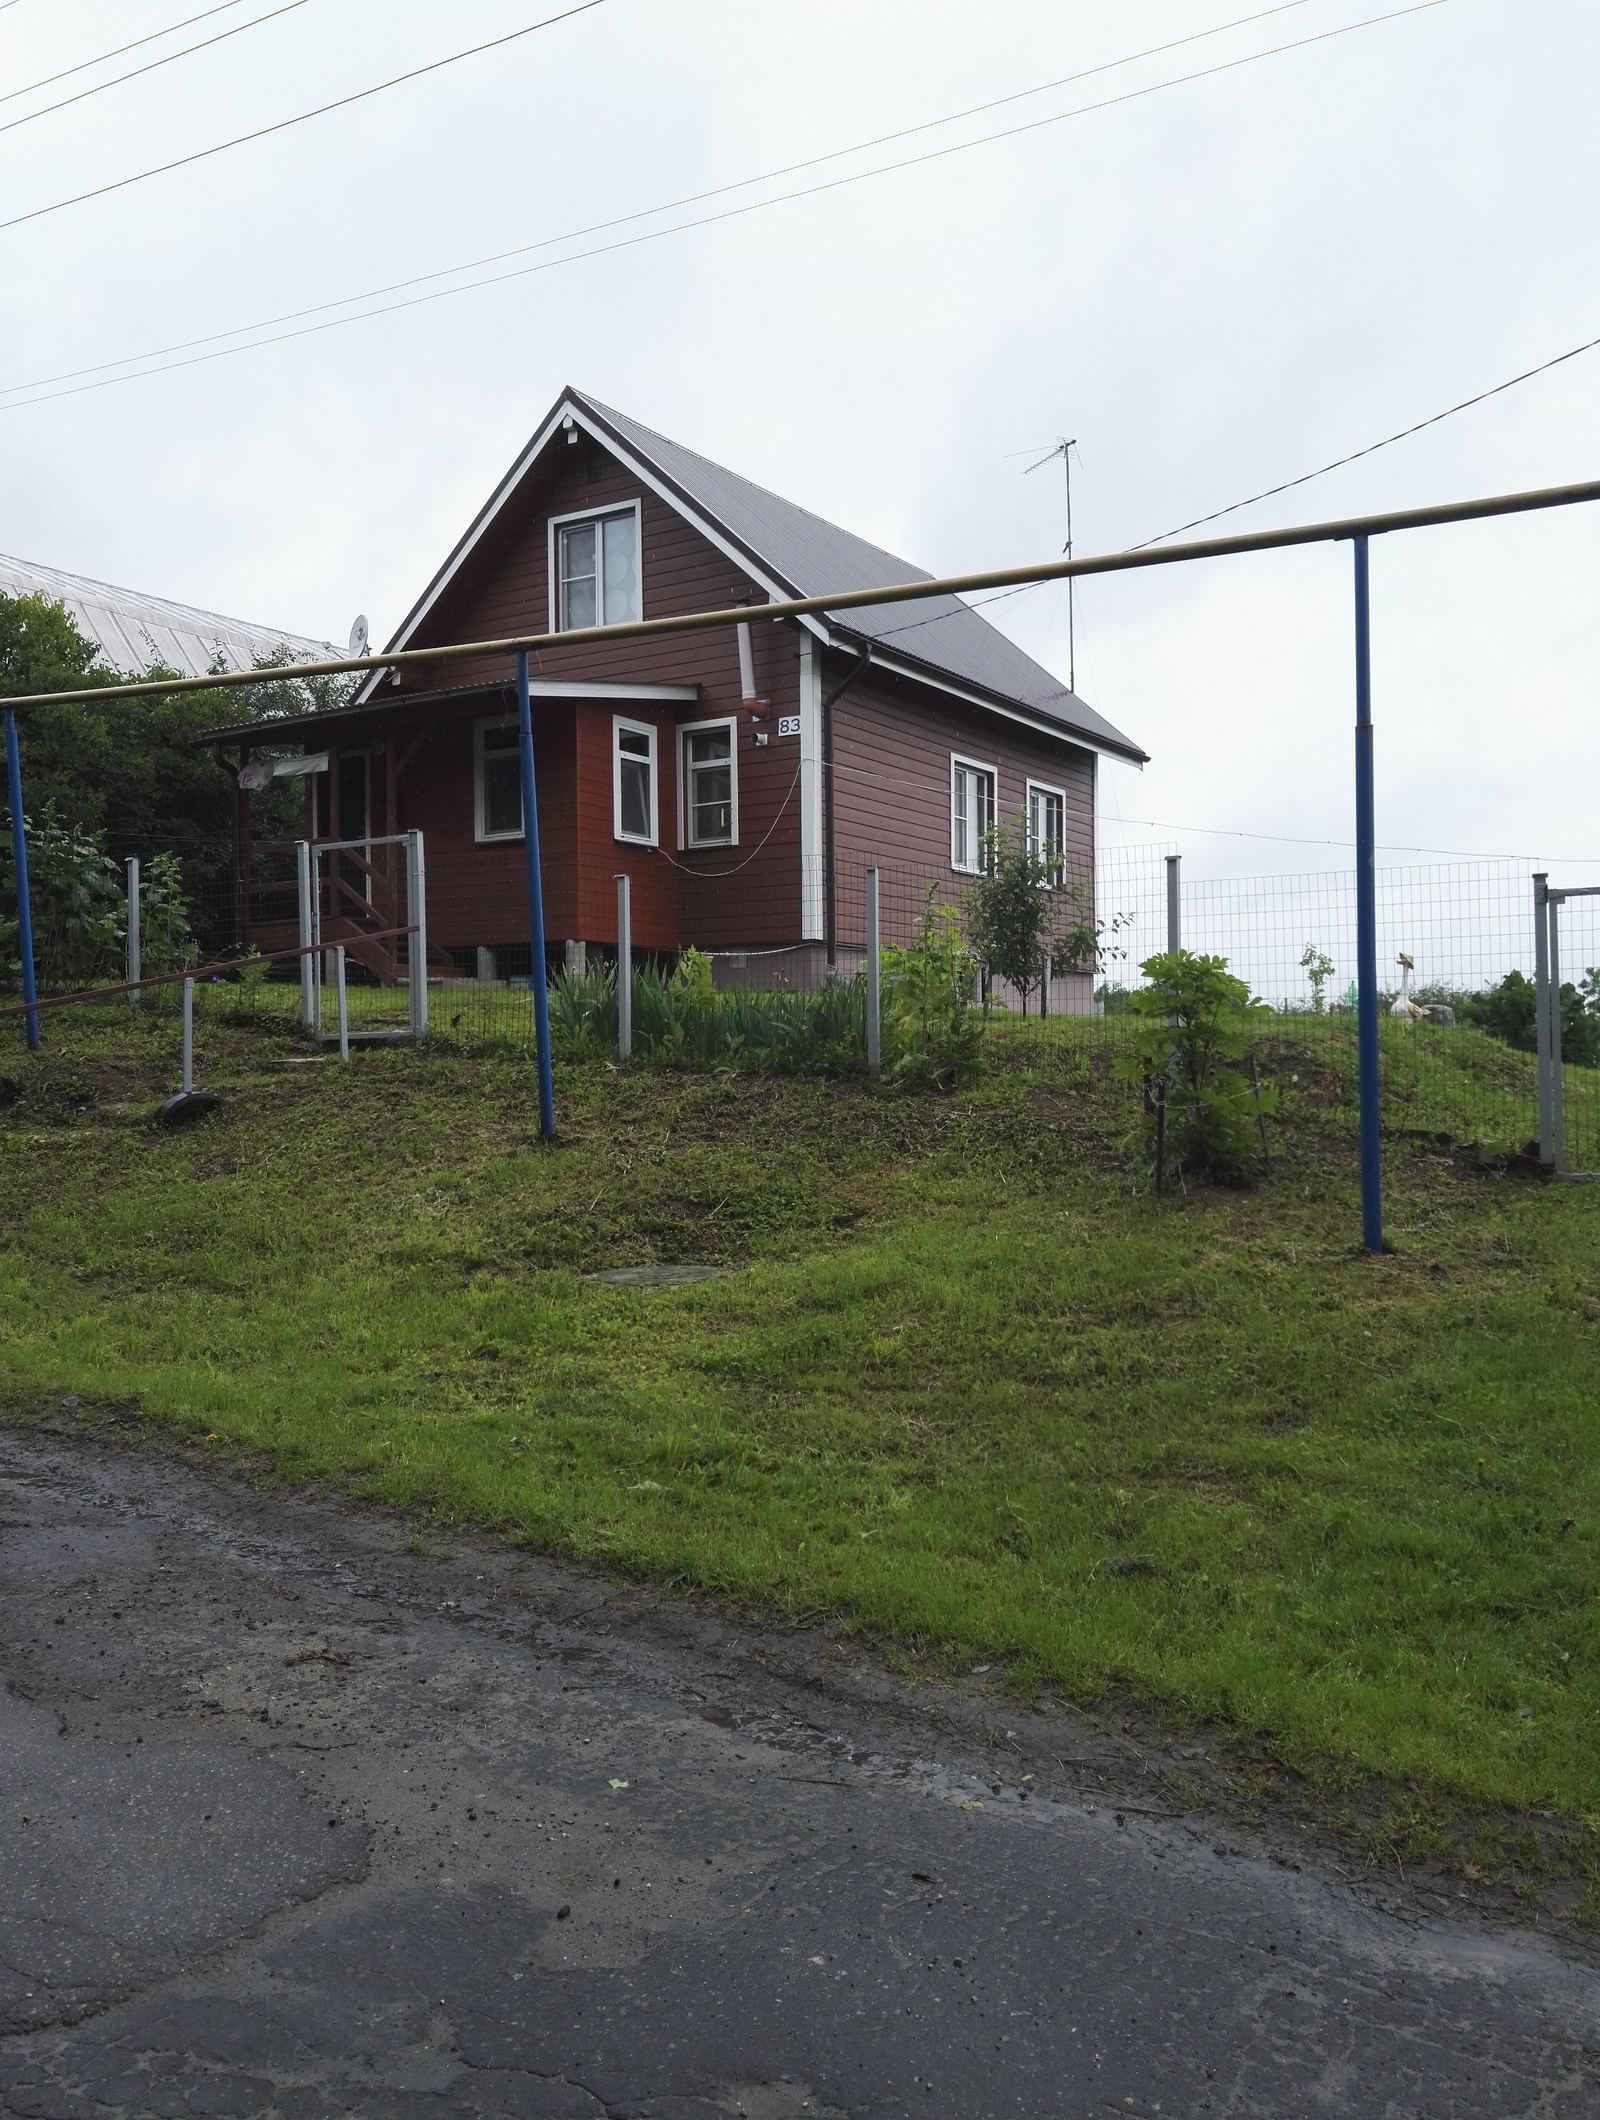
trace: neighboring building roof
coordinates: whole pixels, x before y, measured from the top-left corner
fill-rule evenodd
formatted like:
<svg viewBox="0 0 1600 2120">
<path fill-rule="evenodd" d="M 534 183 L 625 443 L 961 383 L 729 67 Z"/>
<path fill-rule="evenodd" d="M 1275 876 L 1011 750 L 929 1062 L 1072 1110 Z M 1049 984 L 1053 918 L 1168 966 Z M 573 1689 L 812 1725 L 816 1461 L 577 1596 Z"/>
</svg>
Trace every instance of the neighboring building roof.
<svg viewBox="0 0 1600 2120">
<path fill-rule="evenodd" d="M 205 676 L 220 669 L 247 670 L 262 661 L 330 659 L 341 652 L 330 644 L 147 595 L 0 555 L 0 593 L 15 596 L 38 595 L 65 605 L 81 632 L 97 642 L 108 665 L 136 676 L 154 664 L 186 675 Z"/>
<path fill-rule="evenodd" d="M 568 388 L 387 647 L 403 647 L 482 535 L 570 414 L 745 560 L 774 596 L 803 598 L 932 578 L 929 573 L 697 454 L 576 390 Z M 1140 764 L 1148 755 L 960 598 L 947 596 L 832 614 L 817 630 L 845 645 L 866 644 L 881 667 L 898 667 L 1025 712 L 1096 748 Z M 376 682 L 370 679 L 358 697 L 368 697 Z"/>
</svg>

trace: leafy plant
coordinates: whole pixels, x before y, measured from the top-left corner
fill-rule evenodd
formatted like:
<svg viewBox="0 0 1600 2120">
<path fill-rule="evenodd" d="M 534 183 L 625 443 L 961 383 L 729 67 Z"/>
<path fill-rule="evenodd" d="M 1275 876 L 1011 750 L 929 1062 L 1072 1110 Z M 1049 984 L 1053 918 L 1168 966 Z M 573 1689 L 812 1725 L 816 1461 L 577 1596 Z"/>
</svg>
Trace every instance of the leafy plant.
<svg viewBox="0 0 1600 2120">
<path fill-rule="evenodd" d="M 1140 966 L 1148 983 L 1129 998 L 1139 1022 L 1134 1035 L 1135 1057 L 1118 1064 L 1120 1072 L 1143 1080 L 1152 1092 L 1150 1128 L 1163 1127 L 1168 1165 L 1234 1181 L 1242 1177 L 1259 1148 L 1259 1118 L 1276 1105 L 1273 1086 L 1255 1083 L 1236 1066 L 1271 1015 L 1265 1003 L 1252 998 L 1246 983 L 1229 973 L 1225 957 L 1198 955 L 1182 949 L 1152 956 Z"/>
<path fill-rule="evenodd" d="M 1019 819 L 1009 835 L 993 830 L 985 837 L 986 872 L 974 880 L 969 901 L 969 939 L 976 956 L 1018 992 L 1026 1015 L 1028 994 L 1042 985 L 1046 957 L 1061 966 L 1088 969 L 1093 965 L 1098 937 L 1092 917 L 1086 911 L 1089 894 L 1086 885 L 1063 883 L 1060 854 L 1034 848 L 1025 821 Z"/>
<path fill-rule="evenodd" d="M 63 824 L 50 808 L 38 826 L 25 819 L 26 843 L 35 974 L 40 984 L 62 990 L 114 981 L 121 976 L 125 933 L 125 902 L 118 867 L 106 854 L 99 834 Z M 22 971 L 14 854 L 8 833 L 6 866 L 0 886 L 0 944 L 8 974 L 17 979 Z"/>
<path fill-rule="evenodd" d="M 1517 1050 L 1537 1051 L 1537 987 L 1526 974 L 1514 970 L 1486 992 L 1450 996 L 1459 1021 L 1474 1025 Z M 1567 1065 L 1600 1066 L 1600 977 L 1591 969 L 1581 987 L 1564 981 L 1560 993 L 1562 1059 Z"/>
<path fill-rule="evenodd" d="M 1325 985 L 1336 969 L 1334 961 L 1319 950 L 1314 944 L 1308 943 L 1300 961 L 1301 968 L 1305 971 L 1312 989 L 1312 1007 L 1315 1014 L 1322 1015 L 1326 1010 Z"/>
<path fill-rule="evenodd" d="M 885 1077 L 902 1085 L 954 1089 L 972 1078 L 980 1068 L 983 1022 L 970 1002 L 977 971 L 976 953 L 963 937 L 960 909 L 938 902 L 936 886 L 929 886 L 916 939 L 909 947 L 885 949 L 882 954 L 882 982 Z"/>
<path fill-rule="evenodd" d="M 190 903 L 183 882 L 181 862 L 174 853 L 158 854 L 141 865 L 140 895 L 140 953 L 142 974 L 153 976 L 178 971 L 197 961 L 198 949 L 191 933 Z"/>
</svg>

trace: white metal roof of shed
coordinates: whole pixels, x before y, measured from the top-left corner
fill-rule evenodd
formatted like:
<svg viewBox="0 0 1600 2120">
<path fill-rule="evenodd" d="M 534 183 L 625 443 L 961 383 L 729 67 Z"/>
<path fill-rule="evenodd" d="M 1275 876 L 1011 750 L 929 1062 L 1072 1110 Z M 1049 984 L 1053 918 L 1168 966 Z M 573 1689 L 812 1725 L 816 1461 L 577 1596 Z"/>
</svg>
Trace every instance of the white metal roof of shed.
<svg viewBox="0 0 1600 2120">
<path fill-rule="evenodd" d="M 82 633 L 97 642 L 107 663 L 122 672 L 138 675 L 155 664 L 189 676 L 205 676 L 220 668 L 245 671 L 263 659 L 299 661 L 331 658 L 340 652 L 336 647 L 282 630 L 231 618 L 0 554 L 0 593 L 16 596 L 39 595 L 66 606 Z"/>
</svg>

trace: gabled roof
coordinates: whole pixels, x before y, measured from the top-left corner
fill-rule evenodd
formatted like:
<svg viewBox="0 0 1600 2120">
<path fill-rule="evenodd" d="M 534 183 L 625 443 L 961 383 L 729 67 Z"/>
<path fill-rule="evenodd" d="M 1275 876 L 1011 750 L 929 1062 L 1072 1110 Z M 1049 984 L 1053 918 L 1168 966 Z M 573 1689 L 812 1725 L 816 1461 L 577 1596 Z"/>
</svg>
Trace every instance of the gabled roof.
<svg viewBox="0 0 1600 2120">
<path fill-rule="evenodd" d="M 387 647 L 403 648 L 474 547 L 569 418 L 590 432 L 745 567 L 775 598 L 806 597 L 932 578 L 929 573 L 695 453 L 577 390 L 567 389 Z M 1148 755 L 962 600 L 951 596 L 859 609 L 812 624 L 814 631 L 844 646 L 868 645 L 875 663 L 929 680 L 977 701 L 1010 709 L 1118 757 L 1142 763 Z"/>
<path fill-rule="evenodd" d="M 65 605 L 80 631 L 98 644 L 107 663 L 122 672 L 138 676 L 154 664 L 197 678 L 222 669 L 244 671 L 265 660 L 301 661 L 330 658 L 340 653 L 333 645 L 109 585 L 45 566 L 0 556 L 0 593 L 18 597 L 34 595 Z"/>
</svg>

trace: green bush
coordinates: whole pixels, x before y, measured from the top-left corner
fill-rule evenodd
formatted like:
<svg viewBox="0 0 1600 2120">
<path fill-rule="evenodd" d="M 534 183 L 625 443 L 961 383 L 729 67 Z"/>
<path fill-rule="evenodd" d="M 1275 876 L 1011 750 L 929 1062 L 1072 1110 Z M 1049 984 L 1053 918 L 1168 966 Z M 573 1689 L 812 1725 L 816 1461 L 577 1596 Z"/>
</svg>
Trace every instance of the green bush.
<svg viewBox="0 0 1600 2120">
<path fill-rule="evenodd" d="M 690 949 L 670 973 L 648 963 L 633 970 L 633 1054 L 643 1062 L 684 1068 L 741 1067 L 774 1072 L 859 1071 L 865 1060 L 865 987 L 863 978 L 829 984 L 815 993 L 714 986 L 710 956 Z M 577 976 L 560 970 L 549 985 L 552 1042 L 573 1056 L 615 1053 L 618 1023 L 615 967 L 598 965 Z"/>
<path fill-rule="evenodd" d="M 1148 983 L 1129 998 L 1136 1017 L 1135 1057 L 1119 1063 L 1119 1072 L 1142 1080 L 1147 1086 L 1151 1131 L 1164 1119 L 1167 1165 L 1172 1171 L 1189 1170 L 1225 1180 L 1241 1179 L 1259 1150 L 1259 1115 L 1274 1108 L 1272 1085 L 1258 1085 L 1236 1066 L 1271 1015 L 1265 1003 L 1251 997 L 1247 984 L 1228 972 L 1226 959 L 1178 950 L 1151 956 L 1141 967 Z"/>
<path fill-rule="evenodd" d="M 983 1021 L 970 1002 L 977 974 L 977 957 L 963 937 L 959 909 L 938 903 L 936 887 L 929 887 L 916 940 L 909 947 L 885 949 L 882 954 L 883 1066 L 886 1078 L 903 1086 L 951 1090 L 970 1080 L 980 1067 Z"/>
<path fill-rule="evenodd" d="M 39 825 L 25 819 L 26 845 L 35 975 L 40 986 L 62 991 L 121 979 L 124 963 L 126 903 L 118 865 L 106 855 L 100 834 L 62 823 L 50 806 Z M 6 863 L 0 887 L 0 947 L 9 979 L 19 982 L 22 971 L 14 858 L 9 833 L 6 837 Z"/>
</svg>

